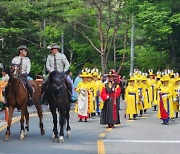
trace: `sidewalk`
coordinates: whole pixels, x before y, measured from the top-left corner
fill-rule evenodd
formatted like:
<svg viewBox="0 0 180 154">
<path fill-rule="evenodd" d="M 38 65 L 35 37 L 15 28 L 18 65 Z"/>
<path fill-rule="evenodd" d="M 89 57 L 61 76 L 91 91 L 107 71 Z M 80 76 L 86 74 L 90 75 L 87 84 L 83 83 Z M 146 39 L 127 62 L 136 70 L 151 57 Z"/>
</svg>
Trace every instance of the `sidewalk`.
<svg viewBox="0 0 180 154">
<path fill-rule="evenodd" d="M 0 127 L 4 126 L 4 125 L 8 123 L 6 122 L 5 122 L 4 118 L 5 120 L 5 114 L 4 110 L 2 111 L 0 111 Z M 30 107 L 28 107 L 28 110 L 29 114 L 36 113 L 37 113 L 37 111 L 34 105 Z M 14 118 L 21 115 L 21 112 L 18 111 L 16 107 L 13 114 L 13 118 Z M 49 112 L 49 106 L 47 105 L 42 105 L 43 112 Z"/>
</svg>

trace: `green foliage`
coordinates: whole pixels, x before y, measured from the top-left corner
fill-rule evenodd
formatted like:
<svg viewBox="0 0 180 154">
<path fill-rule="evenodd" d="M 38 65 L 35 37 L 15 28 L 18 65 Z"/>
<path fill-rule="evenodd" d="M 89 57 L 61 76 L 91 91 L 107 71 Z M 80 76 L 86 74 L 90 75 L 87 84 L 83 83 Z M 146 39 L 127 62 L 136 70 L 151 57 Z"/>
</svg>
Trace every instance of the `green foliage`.
<svg viewBox="0 0 180 154">
<path fill-rule="evenodd" d="M 136 46 L 135 49 L 135 66 L 141 70 L 146 72 L 148 69 L 152 68 L 156 71 L 158 70 L 162 70 L 168 66 L 168 57 L 166 53 L 167 52 L 163 52 L 161 53 L 155 50 L 154 47 L 148 46 Z"/>
<path fill-rule="evenodd" d="M 91 39 L 96 47 L 100 48 L 98 29 L 97 10 L 89 3 L 92 1 L 82 0 L 24 0 L 4 0 L 0 2 L 0 38 L 4 38 L 3 49 L 0 49 L 0 61 L 9 67 L 11 60 L 17 53 L 17 47 L 22 44 L 27 45 L 30 49 L 30 56 L 32 63 L 31 73 L 33 74 L 42 73 L 45 61 L 45 57 L 49 54 L 48 50 L 44 49 L 49 43 L 56 42 L 60 44 L 62 35 L 64 35 L 65 53 L 68 58 L 70 57 L 70 51 L 73 53 L 71 69 L 75 72 L 84 67 L 88 67 L 92 68 L 96 66 L 101 70 L 101 64 L 100 55 L 82 35 L 74 29 L 82 30 L 86 36 Z M 116 40 L 117 66 L 121 66 L 122 56 L 125 53 L 125 61 L 121 70 L 121 74 L 129 75 L 130 54 L 130 35 L 131 21 L 130 17 L 132 13 L 135 15 L 135 43 L 136 47 L 135 52 L 135 67 L 138 67 L 145 71 L 150 68 L 155 70 L 164 68 L 168 64 L 180 71 L 179 63 L 180 59 L 180 48 L 179 44 L 180 36 L 180 14 L 179 12 L 180 0 L 167 0 L 161 1 L 153 0 L 127 0 L 122 2 L 118 19 L 119 26 L 117 31 Z M 111 1 L 111 18 L 109 19 L 108 6 L 108 0 L 104 0 L 102 15 L 103 16 L 102 27 L 104 34 L 108 26 L 108 21 L 114 22 L 116 18 L 118 0 Z M 111 46 L 108 61 L 108 68 L 114 67 L 113 56 L 113 49 Z M 114 31 L 114 24 L 111 24 L 109 31 L 109 35 L 112 36 Z M 128 32 L 126 45 L 126 49 L 124 49 L 124 35 L 127 30 Z M 46 26 L 42 25 L 45 20 Z"/>
</svg>

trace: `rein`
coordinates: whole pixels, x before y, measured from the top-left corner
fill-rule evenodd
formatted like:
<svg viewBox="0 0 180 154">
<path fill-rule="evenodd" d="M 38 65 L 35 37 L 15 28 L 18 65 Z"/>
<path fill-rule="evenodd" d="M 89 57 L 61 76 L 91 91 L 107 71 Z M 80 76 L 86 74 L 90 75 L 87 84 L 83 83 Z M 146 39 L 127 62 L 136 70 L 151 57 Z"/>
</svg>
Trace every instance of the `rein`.
<svg viewBox="0 0 180 154">
<path fill-rule="evenodd" d="M 65 82 L 64 80 L 60 86 L 57 86 L 54 82 L 53 84 L 56 88 L 58 91 L 64 84 L 65 86 Z"/>
</svg>

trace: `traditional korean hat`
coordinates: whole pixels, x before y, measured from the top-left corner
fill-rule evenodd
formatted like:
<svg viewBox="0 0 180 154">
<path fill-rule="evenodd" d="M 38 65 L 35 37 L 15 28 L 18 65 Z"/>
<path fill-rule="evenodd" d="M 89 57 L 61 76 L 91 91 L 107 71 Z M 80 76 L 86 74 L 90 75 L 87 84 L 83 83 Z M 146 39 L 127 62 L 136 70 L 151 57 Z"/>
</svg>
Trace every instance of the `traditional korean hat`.
<svg viewBox="0 0 180 154">
<path fill-rule="evenodd" d="M 135 81 L 135 77 L 132 76 L 129 80 L 130 81 Z"/>
<path fill-rule="evenodd" d="M 169 75 L 165 74 L 167 75 L 164 75 L 161 79 L 162 82 L 167 81 L 169 81 L 170 77 L 169 79 Z"/>
<path fill-rule="evenodd" d="M 161 72 L 157 72 L 157 74 L 156 78 L 160 79 L 161 77 Z"/>
<path fill-rule="evenodd" d="M 176 77 L 175 79 L 175 83 L 176 82 L 180 81 L 180 77 Z"/>
<path fill-rule="evenodd" d="M 142 77 L 140 73 L 138 73 L 135 77 L 136 80 L 142 80 Z"/>
<path fill-rule="evenodd" d="M 95 68 L 91 70 L 92 76 L 98 76 L 98 71 L 100 71 L 96 68 Z"/>
<path fill-rule="evenodd" d="M 142 81 L 147 81 L 147 78 L 144 74 L 142 77 Z"/>
<path fill-rule="evenodd" d="M 116 76 L 114 72 L 112 71 L 111 71 L 106 75 L 109 76 Z"/>
<path fill-rule="evenodd" d="M 80 76 L 81 78 L 88 77 L 88 74 L 85 69 L 83 69 L 81 75 Z"/>
<path fill-rule="evenodd" d="M 154 70 L 150 69 L 147 71 L 149 72 L 149 76 L 153 76 L 154 74 L 153 75 L 153 71 Z"/>
</svg>

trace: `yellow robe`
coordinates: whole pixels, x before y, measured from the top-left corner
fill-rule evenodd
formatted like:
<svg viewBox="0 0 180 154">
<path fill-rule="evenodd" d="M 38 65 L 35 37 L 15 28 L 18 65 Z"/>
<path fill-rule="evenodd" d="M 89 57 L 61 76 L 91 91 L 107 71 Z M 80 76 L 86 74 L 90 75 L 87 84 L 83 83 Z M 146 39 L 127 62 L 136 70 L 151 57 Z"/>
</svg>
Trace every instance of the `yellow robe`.
<svg viewBox="0 0 180 154">
<path fill-rule="evenodd" d="M 154 105 L 159 105 L 160 99 L 159 95 L 160 89 L 161 85 L 162 87 L 162 82 L 161 81 L 157 81 L 155 85 L 155 90 L 154 94 L 155 98 L 154 101 Z"/>
<path fill-rule="evenodd" d="M 141 81 L 140 83 L 136 83 L 136 87 L 138 88 L 138 95 L 137 99 L 138 103 L 138 108 L 139 110 L 143 110 L 144 108 L 143 95 L 143 84 Z"/>
<path fill-rule="evenodd" d="M 127 86 L 125 95 L 126 109 L 126 114 L 129 114 L 131 119 L 132 117 L 133 119 L 133 114 L 138 114 L 138 107 L 137 103 L 138 97 L 138 90 L 136 86 L 132 86 L 130 85 L 128 86 Z"/>
<path fill-rule="evenodd" d="M 103 108 L 103 104 L 104 104 L 100 96 L 100 94 L 102 90 L 102 89 L 104 86 L 104 85 L 101 80 L 94 81 L 93 79 L 92 83 L 93 95 L 94 99 L 92 100 L 95 100 L 95 97 L 99 97 L 99 109 L 102 109 Z M 98 106 L 94 107 L 97 108 L 97 107 Z M 95 104 L 96 106 L 96 103 Z"/>
<path fill-rule="evenodd" d="M 147 109 L 152 107 L 152 105 L 149 99 L 149 95 L 148 86 L 147 84 L 143 84 L 142 89 L 143 99 L 144 105 L 144 109 Z"/>
<path fill-rule="evenodd" d="M 165 110 L 169 113 L 169 117 L 172 118 L 174 118 L 174 110 L 172 98 L 173 97 L 173 93 L 172 88 L 170 84 L 167 85 L 169 86 L 166 86 L 162 85 L 161 88 L 162 97 Z M 161 118 L 160 113 L 160 106 L 158 112 L 158 117 Z"/>
<path fill-rule="evenodd" d="M 88 89 L 88 96 L 89 94 L 88 98 L 89 106 L 88 112 L 91 113 L 95 113 L 96 112 L 95 109 L 95 100 L 93 99 L 94 95 L 94 91 L 93 88 L 94 84 L 92 80 L 91 82 L 89 82 L 87 83 Z"/>
<path fill-rule="evenodd" d="M 84 82 L 83 81 L 79 82 L 79 84 L 77 86 L 76 90 L 79 94 L 80 93 L 80 89 L 87 90 L 88 90 L 88 82 Z M 78 113 L 78 101 L 75 106 L 75 112 Z M 88 102 L 87 101 L 87 103 L 88 103 Z"/>
<path fill-rule="evenodd" d="M 149 79 L 148 82 L 149 89 L 148 87 L 149 94 L 149 99 L 152 104 L 154 104 L 154 93 L 155 89 L 154 84 L 155 86 L 155 80 L 153 79 Z"/>
<path fill-rule="evenodd" d="M 173 103 L 174 111 L 177 112 L 179 111 L 180 99 L 180 85 L 175 85 L 174 88 L 173 99 Z"/>
</svg>

